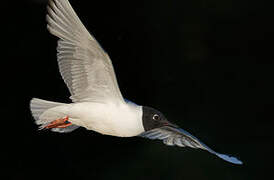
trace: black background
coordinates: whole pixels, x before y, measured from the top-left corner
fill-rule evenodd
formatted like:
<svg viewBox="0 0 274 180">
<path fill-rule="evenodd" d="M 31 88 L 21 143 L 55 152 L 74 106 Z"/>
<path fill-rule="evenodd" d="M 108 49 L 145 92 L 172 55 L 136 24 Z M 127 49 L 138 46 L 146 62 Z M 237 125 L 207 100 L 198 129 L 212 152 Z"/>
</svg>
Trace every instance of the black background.
<svg viewBox="0 0 274 180">
<path fill-rule="evenodd" d="M 26 0 L 3 6 L 7 12 L 2 17 L 2 42 L 4 46 L 2 50 L 2 86 L 4 103 L 2 120 L 4 168 L 6 179 L 128 179 L 211 179 L 240 180 L 265 179 L 273 169 L 274 138 L 273 133 L 273 106 L 274 94 L 273 79 L 274 75 L 273 46 L 273 19 L 272 6 L 263 1 L 231 0 L 173 0 L 163 1 L 159 0 L 137 1 L 83 1 L 71 0 L 71 4 L 87 28 L 96 38 L 111 57 L 123 96 L 138 104 L 155 107 L 164 113 L 168 119 L 190 132 L 218 152 L 234 155 L 245 163 L 241 166 L 230 164 L 204 151 L 187 148 L 167 147 L 160 142 L 139 138 L 121 138 L 101 135 L 81 128 L 69 134 L 61 134 L 37 130 L 29 111 L 29 100 L 33 97 L 62 102 L 69 102 L 69 93 L 58 71 L 56 59 L 56 38 L 47 32 L 45 19 L 46 11 L 46 0 Z"/>
</svg>

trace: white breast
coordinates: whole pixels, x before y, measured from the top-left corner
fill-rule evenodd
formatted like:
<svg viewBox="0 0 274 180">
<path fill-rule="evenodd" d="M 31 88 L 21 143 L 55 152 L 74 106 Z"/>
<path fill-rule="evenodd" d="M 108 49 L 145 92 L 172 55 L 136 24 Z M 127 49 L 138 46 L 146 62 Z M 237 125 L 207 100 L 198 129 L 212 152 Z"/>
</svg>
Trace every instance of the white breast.
<svg viewBox="0 0 274 180">
<path fill-rule="evenodd" d="M 95 131 L 103 134 L 123 137 L 127 137 L 139 135 L 140 133 L 144 132 L 142 121 L 142 107 L 140 106 L 129 104 L 108 104 L 88 102 L 84 102 L 82 103 L 77 103 L 73 104 L 70 113 L 69 117 L 71 122 L 77 125 L 82 126 L 90 130 L 94 130 Z"/>
</svg>

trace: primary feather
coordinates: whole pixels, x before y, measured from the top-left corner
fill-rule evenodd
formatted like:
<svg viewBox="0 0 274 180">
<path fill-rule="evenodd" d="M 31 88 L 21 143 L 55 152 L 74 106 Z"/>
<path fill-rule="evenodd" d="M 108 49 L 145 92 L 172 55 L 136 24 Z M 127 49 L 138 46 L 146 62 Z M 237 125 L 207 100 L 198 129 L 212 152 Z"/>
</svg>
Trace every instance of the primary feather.
<svg viewBox="0 0 274 180">
<path fill-rule="evenodd" d="M 167 126 L 166 126 L 159 128 L 148 131 L 141 134 L 140 136 L 143 137 L 151 139 L 156 139 L 163 140 L 164 144 L 171 146 L 178 145 L 176 146 L 182 147 L 186 147 L 197 148 L 205 150 L 213 154 L 214 154 L 224 160 L 235 164 L 242 164 L 242 162 L 236 158 L 234 157 L 223 154 L 218 153 L 213 150 L 200 141 L 200 140 L 181 128 L 175 128 Z"/>
</svg>

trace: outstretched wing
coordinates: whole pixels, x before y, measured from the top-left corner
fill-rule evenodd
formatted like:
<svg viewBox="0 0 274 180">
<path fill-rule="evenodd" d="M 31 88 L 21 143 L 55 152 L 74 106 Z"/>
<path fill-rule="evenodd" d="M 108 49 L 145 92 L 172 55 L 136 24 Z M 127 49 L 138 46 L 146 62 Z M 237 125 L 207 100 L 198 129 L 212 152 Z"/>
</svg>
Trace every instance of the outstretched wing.
<svg viewBox="0 0 274 180">
<path fill-rule="evenodd" d="M 111 100 L 116 101 L 124 101 L 119 89 L 113 67 L 109 57 L 100 46 L 96 40 L 90 34 L 84 26 L 71 6 L 68 0 L 49 0 L 47 19 L 48 24 L 47 27 L 50 33 L 60 38 L 57 49 L 58 53 L 57 58 L 60 72 L 71 94 L 71 98 L 73 102 L 94 101 L 102 102 Z"/>
<path fill-rule="evenodd" d="M 184 147 L 199 148 L 210 152 L 211 153 L 216 155 L 226 161 L 236 164 L 242 164 L 242 162 L 236 158 L 223 154 L 218 153 L 214 151 L 210 148 L 201 142 L 195 137 L 186 131 L 180 128 L 174 128 L 169 126 L 166 126 L 159 128 L 148 131 L 141 134 L 139 136 L 151 139 L 156 139 L 163 140 L 164 144 L 171 146 L 172 146 L 176 145 L 180 147 Z"/>
</svg>

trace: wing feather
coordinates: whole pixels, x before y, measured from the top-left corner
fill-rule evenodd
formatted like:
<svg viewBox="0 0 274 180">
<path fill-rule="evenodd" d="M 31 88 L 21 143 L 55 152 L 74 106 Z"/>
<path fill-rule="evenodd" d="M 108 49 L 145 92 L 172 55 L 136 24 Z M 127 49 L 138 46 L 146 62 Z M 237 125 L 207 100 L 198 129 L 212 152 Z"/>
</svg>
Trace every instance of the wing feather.
<svg viewBox="0 0 274 180">
<path fill-rule="evenodd" d="M 164 126 L 164 127 L 159 128 L 144 132 L 145 133 L 140 134 L 141 137 L 143 137 L 151 139 L 158 139 L 163 141 L 163 143 L 169 146 L 174 146 L 176 145 L 180 147 L 184 147 L 199 148 L 207 151 L 225 160 L 226 161 L 236 164 L 242 164 L 242 162 L 236 158 L 223 154 L 218 153 L 214 151 L 196 138 L 186 131 L 182 129 L 168 126 Z"/>
<path fill-rule="evenodd" d="M 57 52 L 57 59 L 60 73 L 68 88 L 71 94 L 71 98 L 73 102 L 92 101 L 102 102 L 112 100 L 116 102 L 124 102 L 123 98 L 119 89 L 113 67 L 109 57 L 100 46 L 96 40 L 90 34 L 84 26 L 71 6 L 68 0 L 50 0 L 47 8 L 48 12 L 46 19 L 48 23 L 47 27 L 50 33 L 60 38 L 58 41 Z"/>
</svg>

